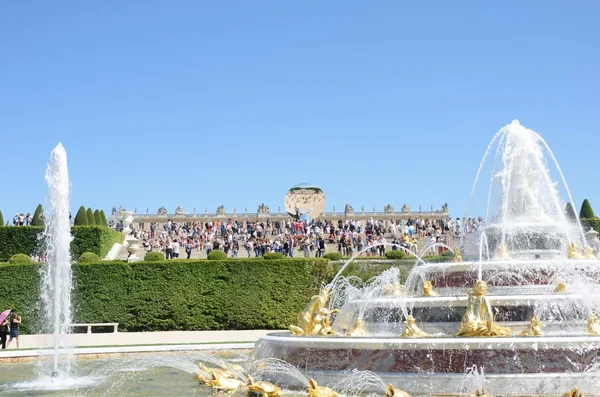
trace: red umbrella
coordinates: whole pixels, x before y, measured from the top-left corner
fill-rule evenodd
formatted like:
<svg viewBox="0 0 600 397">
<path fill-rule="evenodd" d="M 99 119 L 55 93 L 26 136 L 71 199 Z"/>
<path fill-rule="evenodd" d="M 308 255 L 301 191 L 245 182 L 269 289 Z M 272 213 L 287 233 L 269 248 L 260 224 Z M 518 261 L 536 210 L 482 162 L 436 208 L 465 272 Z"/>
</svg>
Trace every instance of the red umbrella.
<svg viewBox="0 0 600 397">
<path fill-rule="evenodd" d="M 4 321 L 11 311 L 10 309 L 8 310 L 6 310 L 1 313 L 0 314 L 0 322 Z"/>
</svg>

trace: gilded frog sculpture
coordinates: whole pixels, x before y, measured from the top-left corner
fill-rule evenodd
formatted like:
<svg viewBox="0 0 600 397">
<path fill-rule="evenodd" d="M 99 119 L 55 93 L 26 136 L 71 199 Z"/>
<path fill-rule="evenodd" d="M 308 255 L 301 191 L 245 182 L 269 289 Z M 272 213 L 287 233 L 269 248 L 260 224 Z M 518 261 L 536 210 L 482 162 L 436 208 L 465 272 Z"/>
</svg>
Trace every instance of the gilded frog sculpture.
<svg viewBox="0 0 600 397">
<path fill-rule="evenodd" d="M 405 286 L 400 283 L 401 282 L 396 282 L 398 281 L 388 284 L 384 287 L 384 294 L 385 296 L 394 297 L 399 297 L 406 296 L 408 295 L 408 291 Z"/>
<path fill-rule="evenodd" d="M 591 314 L 588 318 L 587 321 L 587 325 L 585 330 L 588 334 L 595 335 L 600 335 L 600 324 L 598 320 L 598 318 L 595 314 Z"/>
<path fill-rule="evenodd" d="M 494 397 L 486 393 L 483 387 L 481 387 L 476 390 L 473 396 L 476 397 Z"/>
<path fill-rule="evenodd" d="M 336 397 L 339 395 L 333 389 L 326 387 L 318 385 L 314 379 L 310 379 L 308 388 L 307 386 L 307 391 L 310 397 Z"/>
<path fill-rule="evenodd" d="M 528 327 L 519 333 L 519 336 L 541 336 L 542 334 L 541 327 L 542 329 L 543 323 L 536 317 L 538 316 L 533 316 Z"/>
<path fill-rule="evenodd" d="M 359 317 L 356 321 L 352 329 L 348 332 L 347 336 L 356 337 L 361 336 L 365 336 L 366 332 L 364 328 L 364 323 L 363 319 Z"/>
<path fill-rule="evenodd" d="M 196 372 L 196 377 L 202 384 L 209 385 L 209 381 L 214 381 L 218 378 L 224 379 L 227 378 L 231 378 L 231 379 L 236 377 L 234 373 L 228 370 L 219 368 L 210 368 L 206 367 L 203 363 L 199 363 L 200 371 Z"/>
<path fill-rule="evenodd" d="M 387 384 L 386 392 L 385 393 L 384 397 L 412 397 L 411 395 L 404 391 L 397 389 L 391 384 Z"/>
<path fill-rule="evenodd" d="M 500 244 L 498 248 L 498 252 L 497 259 L 500 260 L 509 260 L 511 259 L 509 255 L 508 254 L 506 247 L 502 244 Z"/>
<path fill-rule="evenodd" d="M 326 307 L 330 294 L 329 288 L 323 287 L 319 294 L 312 297 L 305 308 L 303 312 L 299 313 L 297 320 L 297 325 L 290 325 L 289 329 L 292 335 L 332 335 L 336 333 L 331 329 L 330 319 L 331 314 L 339 313 L 339 309 L 331 310 L 327 309 Z"/>
<path fill-rule="evenodd" d="M 260 397 L 278 397 L 282 395 L 282 389 L 276 385 L 270 382 L 266 381 L 255 381 L 251 376 L 247 375 L 248 381 L 247 387 L 249 391 L 248 395 L 256 395 Z"/>
<path fill-rule="evenodd" d="M 561 397 L 585 397 L 585 395 L 576 387 L 570 391 L 563 394 Z"/>
<path fill-rule="evenodd" d="M 434 297 L 439 296 L 439 294 L 433 290 L 433 288 L 432 283 L 428 280 L 427 279 L 424 283 L 423 288 L 423 296 L 430 297 Z"/>
<path fill-rule="evenodd" d="M 405 322 L 405 327 L 402 336 L 408 338 L 413 338 L 426 337 L 430 335 L 421 330 L 416 324 L 416 320 L 412 315 L 408 315 L 408 316 Z"/>
<path fill-rule="evenodd" d="M 556 286 L 554 290 L 552 291 L 555 293 L 563 293 L 567 292 L 567 285 L 562 279 L 558 278 L 556 281 Z"/>
<path fill-rule="evenodd" d="M 571 259 L 581 259 L 582 257 L 581 253 L 580 253 L 576 244 L 575 243 L 571 243 L 568 248 L 568 258 Z"/>
<path fill-rule="evenodd" d="M 511 334 L 510 329 L 496 325 L 494 321 L 491 305 L 485 296 L 487 289 L 487 282 L 480 280 L 475 282 L 473 290 L 468 292 L 467 304 L 466 311 L 462 319 L 459 332 L 455 336 L 479 337 L 483 336 L 486 337 L 507 336 Z"/>
</svg>

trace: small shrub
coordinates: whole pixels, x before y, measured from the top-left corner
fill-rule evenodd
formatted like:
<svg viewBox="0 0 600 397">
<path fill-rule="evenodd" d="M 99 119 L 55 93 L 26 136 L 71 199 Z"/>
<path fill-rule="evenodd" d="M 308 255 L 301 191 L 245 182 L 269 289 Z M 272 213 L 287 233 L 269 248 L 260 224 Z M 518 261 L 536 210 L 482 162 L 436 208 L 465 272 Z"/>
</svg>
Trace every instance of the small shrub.
<svg viewBox="0 0 600 397">
<path fill-rule="evenodd" d="M 144 261 L 160 261 L 165 260 L 165 257 L 162 252 L 149 252 L 145 254 Z"/>
<path fill-rule="evenodd" d="M 227 253 L 226 255 L 223 251 L 217 250 L 213 250 L 208 254 L 207 259 L 212 260 L 223 260 L 227 259 Z"/>
<path fill-rule="evenodd" d="M 331 252 L 329 253 L 324 254 L 323 258 L 326 259 L 333 261 L 338 261 L 343 259 L 343 255 L 337 252 Z"/>
<path fill-rule="evenodd" d="M 404 259 L 405 257 L 405 255 L 403 251 L 401 250 L 389 250 L 391 251 L 386 251 L 385 254 L 386 259 L 392 259 L 396 260 L 399 259 Z"/>
<path fill-rule="evenodd" d="M 263 254 L 265 255 L 262 257 L 267 260 L 278 259 L 282 259 L 284 258 L 284 254 L 279 252 L 271 252 Z"/>
<path fill-rule="evenodd" d="M 12 264 L 25 264 L 34 262 L 32 260 L 28 255 L 24 254 L 15 254 L 9 259 L 9 263 Z"/>
<path fill-rule="evenodd" d="M 441 256 L 447 258 L 453 258 L 454 256 L 454 252 L 451 250 L 447 250 L 443 252 Z"/>
<path fill-rule="evenodd" d="M 80 256 L 78 261 L 82 263 L 96 263 L 100 261 L 100 260 L 99 256 L 94 253 L 90 252 L 85 252 Z"/>
</svg>

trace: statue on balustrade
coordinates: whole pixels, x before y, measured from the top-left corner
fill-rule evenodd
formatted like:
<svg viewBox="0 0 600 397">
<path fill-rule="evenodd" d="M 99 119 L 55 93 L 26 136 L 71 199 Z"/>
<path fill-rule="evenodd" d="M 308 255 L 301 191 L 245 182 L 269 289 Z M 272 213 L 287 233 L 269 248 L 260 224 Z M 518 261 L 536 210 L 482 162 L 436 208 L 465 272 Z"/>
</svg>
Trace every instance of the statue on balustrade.
<svg viewBox="0 0 600 397">
<path fill-rule="evenodd" d="M 225 210 L 224 205 L 222 205 L 218 207 L 216 211 L 216 215 L 225 215 Z"/>
<path fill-rule="evenodd" d="M 269 214 L 270 212 L 270 210 L 268 206 L 263 203 L 258 206 L 257 214 Z"/>
<path fill-rule="evenodd" d="M 167 209 L 163 206 L 162 206 L 157 210 L 157 214 L 160 215 L 167 215 Z"/>
<path fill-rule="evenodd" d="M 403 213 L 407 213 L 411 212 L 411 207 L 406 204 L 404 204 L 401 209 L 402 214 Z"/>
<path fill-rule="evenodd" d="M 345 206 L 344 213 L 346 214 L 350 214 L 354 213 L 353 207 L 349 204 L 346 204 Z"/>
<path fill-rule="evenodd" d="M 392 205 L 390 204 L 389 204 L 384 207 L 384 213 L 386 214 L 390 214 L 394 213 L 394 209 Z"/>
<path fill-rule="evenodd" d="M 185 213 L 185 209 L 180 206 L 178 206 L 175 211 L 175 214 L 178 215 L 184 215 Z"/>
<path fill-rule="evenodd" d="M 441 210 L 442 213 L 448 213 L 448 204 L 446 203 L 442 205 Z"/>
</svg>

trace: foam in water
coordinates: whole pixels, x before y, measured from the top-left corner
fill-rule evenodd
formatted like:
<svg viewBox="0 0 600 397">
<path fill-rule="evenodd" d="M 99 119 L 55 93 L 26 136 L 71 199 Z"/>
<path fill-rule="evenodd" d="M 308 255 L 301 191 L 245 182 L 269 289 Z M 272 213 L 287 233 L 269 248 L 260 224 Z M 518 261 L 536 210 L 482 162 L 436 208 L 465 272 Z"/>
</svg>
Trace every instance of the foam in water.
<svg viewBox="0 0 600 397">
<path fill-rule="evenodd" d="M 64 147 L 59 143 L 51 153 L 45 176 L 48 186 L 45 239 L 47 250 L 47 263 L 42 269 L 42 298 L 45 316 L 44 331 L 51 333 L 54 339 L 53 376 L 68 377 L 71 365 L 70 358 L 71 346 L 70 330 L 66 325 L 71 323 L 71 302 L 72 280 L 70 245 L 72 239 L 71 235 L 69 215 L 70 201 L 70 185 L 67 166 L 67 156 Z"/>
</svg>

